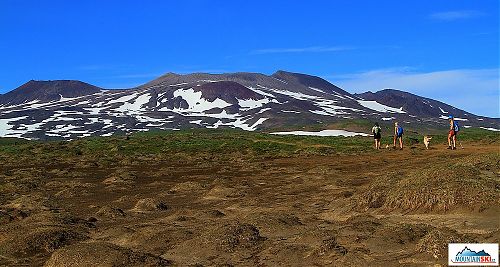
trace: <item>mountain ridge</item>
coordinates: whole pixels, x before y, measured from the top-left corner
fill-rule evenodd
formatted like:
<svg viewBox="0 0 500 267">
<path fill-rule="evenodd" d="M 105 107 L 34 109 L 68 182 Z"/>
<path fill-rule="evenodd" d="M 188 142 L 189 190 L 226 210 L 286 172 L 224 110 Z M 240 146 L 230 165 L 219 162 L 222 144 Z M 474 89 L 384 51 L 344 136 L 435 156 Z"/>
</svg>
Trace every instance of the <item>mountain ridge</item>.
<svg viewBox="0 0 500 267">
<path fill-rule="evenodd" d="M 97 93 L 103 89 L 93 85 L 77 80 L 53 80 L 41 81 L 31 80 L 11 91 L 4 94 L 0 95 L 0 104 L 7 105 L 5 104 L 15 105 L 37 100 L 42 101 L 53 101 L 64 97 L 68 98 L 77 97 L 90 94 Z"/>
<path fill-rule="evenodd" d="M 357 119 L 383 122 L 400 121 L 410 127 L 447 127 L 447 116 L 451 114 L 463 121 L 464 127 L 479 127 L 495 130 L 500 129 L 500 120 L 475 115 L 438 101 L 397 90 L 382 90 L 374 93 L 352 94 L 319 77 L 305 74 L 282 71 L 278 71 L 270 75 L 243 72 L 220 74 L 197 73 L 183 74 L 168 73 L 137 87 L 119 90 L 104 89 L 84 82 L 71 80 L 41 81 L 30 81 L 4 95 L 0 95 L 0 136 L 20 137 L 31 139 L 73 138 L 97 135 L 105 135 L 134 131 L 146 131 L 155 129 L 209 128 L 230 127 L 251 131 L 302 127 L 308 125 L 325 125 L 351 119 Z"/>
<path fill-rule="evenodd" d="M 370 91 L 354 95 L 367 100 L 376 101 L 382 104 L 390 106 L 396 105 L 401 106 L 406 110 L 415 113 L 419 113 L 423 112 L 434 115 L 447 114 L 460 115 L 467 114 L 476 115 L 450 105 L 440 101 L 425 97 L 401 90 L 395 89 L 383 89 L 375 92 Z M 419 101 L 421 101 L 428 105 L 415 104 Z"/>
</svg>

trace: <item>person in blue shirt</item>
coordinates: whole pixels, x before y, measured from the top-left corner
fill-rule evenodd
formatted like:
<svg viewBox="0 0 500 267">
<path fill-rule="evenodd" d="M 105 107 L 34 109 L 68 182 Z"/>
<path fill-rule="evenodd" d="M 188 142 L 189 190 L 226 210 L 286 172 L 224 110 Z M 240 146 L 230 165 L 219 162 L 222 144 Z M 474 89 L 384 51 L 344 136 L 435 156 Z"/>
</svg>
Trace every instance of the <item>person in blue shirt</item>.
<svg viewBox="0 0 500 267">
<path fill-rule="evenodd" d="M 393 148 L 396 148 L 396 141 L 399 140 L 400 150 L 403 150 L 403 128 L 397 124 L 399 123 L 397 122 L 395 122 L 394 133 L 394 139 Z"/>
<path fill-rule="evenodd" d="M 458 125 L 455 121 L 454 117 L 451 114 L 448 118 L 449 120 L 449 124 L 450 126 L 448 134 L 448 145 L 449 143 L 448 149 L 456 150 L 456 140 L 457 134 L 459 130 L 459 126 Z"/>
</svg>

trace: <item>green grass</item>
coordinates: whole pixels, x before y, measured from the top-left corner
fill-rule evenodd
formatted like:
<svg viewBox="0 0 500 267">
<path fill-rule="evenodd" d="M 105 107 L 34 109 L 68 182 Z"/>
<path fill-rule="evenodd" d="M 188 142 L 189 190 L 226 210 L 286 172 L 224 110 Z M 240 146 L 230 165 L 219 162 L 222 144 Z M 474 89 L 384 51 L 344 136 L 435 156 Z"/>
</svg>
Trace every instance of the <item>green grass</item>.
<svg viewBox="0 0 500 267">
<path fill-rule="evenodd" d="M 373 142 L 372 137 L 333 137 L 299 136 L 286 135 L 282 136 L 231 129 L 193 129 L 177 131 L 155 131 L 134 133 L 128 140 L 123 136 L 101 137 L 94 137 L 84 138 L 72 141 L 32 141 L 7 138 L 0 138 L 0 157 L 13 157 L 22 160 L 28 160 L 32 157 L 48 161 L 58 158 L 68 158 L 81 156 L 102 158 L 103 161 L 110 160 L 117 156 L 126 157 L 134 157 L 152 155 L 181 154 L 189 155 L 210 154 L 221 156 L 237 153 L 246 154 L 257 157 L 285 157 L 305 155 L 317 155 L 371 153 Z M 464 129 L 460 132 L 459 140 L 463 142 L 496 142 L 500 141 L 499 133 L 478 129 Z M 413 145 L 417 141 L 422 143 L 422 136 L 410 131 L 404 137 L 405 145 Z M 434 135 L 433 144 L 441 143 L 446 144 L 446 137 L 445 133 L 441 135 Z M 382 147 L 386 144 L 392 144 L 392 135 L 384 135 L 382 141 Z"/>
<path fill-rule="evenodd" d="M 500 142 L 500 132 L 491 131 L 477 128 L 462 128 L 457 136 L 457 140 L 460 142 L 486 142 L 484 143 Z M 436 134 L 430 135 L 433 137 L 432 142 L 434 144 L 447 144 L 447 136 L 448 132 L 447 129 L 443 129 L 440 134 Z M 421 144 L 423 141 L 423 135 L 420 135 L 412 133 L 405 135 L 406 139 L 417 139 Z M 408 142 L 410 140 L 405 140 Z"/>
<path fill-rule="evenodd" d="M 258 156 L 284 157 L 288 156 L 310 154 L 353 153 L 368 150 L 372 139 L 360 137 L 316 137 L 294 136 L 279 136 L 262 133 L 246 132 L 241 130 L 223 129 L 212 130 L 208 129 L 195 129 L 193 130 L 169 131 L 156 131 L 136 133 L 127 140 L 124 136 L 98 137 L 84 138 L 72 141 L 28 141 L 16 142 L 0 139 L 0 157 L 11 157 L 28 158 L 34 156 L 48 160 L 59 157 L 92 156 L 107 158 L 119 155 L 129 157 L 145 155 L 170 154 L 180 153 L 193 155 L 198 153 L 213 154 L 223 154 L 240 153 Z"/>
</svg>

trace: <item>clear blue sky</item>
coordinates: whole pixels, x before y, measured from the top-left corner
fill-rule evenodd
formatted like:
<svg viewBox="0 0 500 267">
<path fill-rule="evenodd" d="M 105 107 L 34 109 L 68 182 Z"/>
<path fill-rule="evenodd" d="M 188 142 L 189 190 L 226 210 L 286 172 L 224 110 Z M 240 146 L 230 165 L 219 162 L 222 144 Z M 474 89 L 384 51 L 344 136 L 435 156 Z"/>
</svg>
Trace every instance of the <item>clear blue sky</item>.
<svg viewBox="0 0 500 267">
<path fill-rule="evenodd" d="M 0 94 L 9 91 L 31 79 L 77 79 L 108 88 L 126 88 L 144 83 L 166 72 L 188 73 L 193 72 L 208 72 L 212 73 L 246 71 L 270 74 L 279 69 L 321 76 L 351 92 L 374 91 L 389 87 L 401 89 L 447 102 L 477 114 L 499 117 L 499 0 L 382 1 L 278 1 L 215 0 L 141 1 L 113 0 L 37 1 L 0 0 Z"/>
</svg>

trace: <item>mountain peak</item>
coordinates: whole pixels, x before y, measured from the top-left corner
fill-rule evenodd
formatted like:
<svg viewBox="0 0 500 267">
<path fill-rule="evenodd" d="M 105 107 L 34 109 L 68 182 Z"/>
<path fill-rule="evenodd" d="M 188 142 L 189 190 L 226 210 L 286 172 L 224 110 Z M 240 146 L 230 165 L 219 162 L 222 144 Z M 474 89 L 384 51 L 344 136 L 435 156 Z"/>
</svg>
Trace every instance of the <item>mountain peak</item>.
<svg viewBox="0 0 500 267">
<path fill-rule="evenodd" d="M 102 90 L 101 88 L 91 85 L 87 83 L 75 80 L 30 80 L 19 87 L 3 95 L 0 100 L 0 104 L 6 104 L 15 105 L 38 100 L 44 102 L 59 100 L 61 97 L 72 98 L 96 93 Z"/>
<path fill-rule="evenodd" d="M 195 87 L 196 91 L 201 91 L 203 97 L 209 101 L 214 101 L 218 98 L 229 102 L 230 103 L 238 103 L 237 99 L 242 99 L 240 100 L 249 99 L 257 100 L 263 98 L 263 96 L 258 94 L 244 86 L 236 82 L 230 81 L 220 81 L 214 82 L 206 83 L 198 87 Z"/>
<path fill-rule="evenodd" d="M 295 74 L 295 73 L 283 70 L 277 70 L 276 72 L 271 75 L 272 76 L 284 75 L 288 75 Z"/>
<path fill-rule="evenodd" d="M 145 85 L 125 90 L 104 90 L 84 82 L 72 80 L 39 81 L 31 80 L 14 90 L 0 97 L 0 119 L 6 125 L 4 136 L 15 137 L 47 139 L 56 137 L 61 138 L 71 138 L 94 135 L 111 135 L 115 133 L 156 129 L 176 129 L 198 127 L 214 128 L 229 127 L 250 130 L 322 124 L 326 125 L 346 119 L 357 119 L 375 121 L 395 120 L 407 123 L 414 129 L 422 127 L 447 127 L 447 117 L 450 113 L 468 124 L 463 127 L 481 127 L 495 130 L 500 128 L 498 119 L 479 117 L 441 102 L 393 89 L 387 89 L 353 96 L 320 77 L 280 70 L 272 75 L 244 72 L 220 74 L 205 74 L 201 73 L 183 74 L 167 73 Z"/>
<path fill-rule="evenodd" d="M 344 95 L 350 95 L 349 93 L 342 89 L 332 84 L 324 79 L 317 76 L 299 73 L 290 72 L 281 70 L 279 70 L 272 75 L 274 78 L 285 81 L 294 82 L 310 87 L 324 90 L 326 92 L 336 93 Z"/>
<path fill-rule="evenodd" d="M 385 89 L 375 92 L 367 92 L 354 95 L 368 101 L 375 101 L 388 106 L 400 108 L 401 107 L 406 111 L 418 117 L 430 117 L 428 116 L 437 117 L 444 116 L 450 114 L 457 116 L 466 116 L 471 114 L 464 111 L 439 101 L 417 95 L 407 92 L 395 89 Z"/>
</svg>

